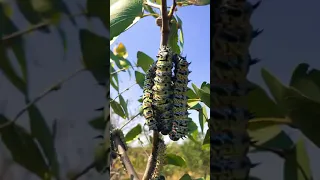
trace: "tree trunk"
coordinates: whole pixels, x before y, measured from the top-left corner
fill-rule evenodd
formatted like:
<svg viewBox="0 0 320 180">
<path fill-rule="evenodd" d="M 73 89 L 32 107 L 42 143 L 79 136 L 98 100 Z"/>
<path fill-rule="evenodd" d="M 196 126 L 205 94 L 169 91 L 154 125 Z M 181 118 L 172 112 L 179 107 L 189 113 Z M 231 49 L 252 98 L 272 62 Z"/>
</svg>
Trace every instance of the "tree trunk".
<svg viewBox="0 0 320 180">
<path fill-rule="evenodd" d="M 250 17 L 253 10 L 254 6 L 245 0 L 219 0 L 214 2 L 213 7 L 214 18 L 212 26 L 214 32 L 211 46 L 213 54 L 211 77 L 211 93 L 212 102 L 210 127 L 211 149 L 211 164 L 210 168 L 211 172 L 210 176 L 212 180 L 248 180 L 251 163 L 247 155 L 249 149 L 250 141 L 247 131 L 248 120 L 251 119 L 251 115 L 247 110 L 240 102 L 241 98 L 247 93 L 249 89 L 246 77 L 248 72 L 250 63 L 249 46 L 251 42 L 253 30 L 250 21 Z"/>
</svg>

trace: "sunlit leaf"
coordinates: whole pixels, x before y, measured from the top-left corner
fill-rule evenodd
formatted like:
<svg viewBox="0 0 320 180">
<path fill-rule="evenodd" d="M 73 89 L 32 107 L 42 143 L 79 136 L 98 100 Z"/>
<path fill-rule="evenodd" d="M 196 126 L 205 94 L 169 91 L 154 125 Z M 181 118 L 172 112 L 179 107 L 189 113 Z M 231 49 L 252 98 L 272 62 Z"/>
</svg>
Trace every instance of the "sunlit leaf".
<svg viewBox="0 0 320 180">
<path fill-rule="evenodd" d="M 151 57 L 144 53 L 140 51 L 138 51 L 137 54 L 137 66 L 142 68 L 144 72 L 147 72 L 150 67 L 154 62 L 154 61 Z"/>
<path fill-rule="evenodd" d="M 142 130 L 142 126 L 139 124 L 137 125 L 133 128 L 125 135 L 125 139 L 128 144 L 129 142 L 134 140 L 135 139 L 141 134 Z"/>
<path fill-rule="evenodd" d="M 117 36 L 126 30 L 130 25 L 134 23 L 134 20 L 138 17 L 142 15 L 143 11 L 143 0 L 117 0 L 119 1 L 113 3 L 110 7 L 110 40 Z"/>
</svg>

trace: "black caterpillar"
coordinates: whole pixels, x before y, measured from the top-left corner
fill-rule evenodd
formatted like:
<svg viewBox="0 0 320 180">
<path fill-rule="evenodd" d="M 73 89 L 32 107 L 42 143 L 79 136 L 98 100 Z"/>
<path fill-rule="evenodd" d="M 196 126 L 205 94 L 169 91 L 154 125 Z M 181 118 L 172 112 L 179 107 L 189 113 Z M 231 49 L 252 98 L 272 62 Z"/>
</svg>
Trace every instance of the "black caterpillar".
<svg viewBox="0 0 320 180">
<path fill-rule="evenodd" d="M 190 72 L 188 69 L 189 64 L 184 57 L 173 53 L 169 47 L 162 46 L 157 56 L 157 60 L 150 68 L 147 72 L 146 75 L 143 92 L 144 92 L 143 101 L 144 116 L 146 119 L 150 130 L 155 130 L 162 133 L 164 136 L 169 134 L 170 140 L 176 141 L 184 137 L 188 131 L 188 115 L 187 108 L 188 110 L 186 91 L 187 93 L 188 77 Z M 172 70 L 174 66 L 174 75 L 172 75 Z"/>
</svg>

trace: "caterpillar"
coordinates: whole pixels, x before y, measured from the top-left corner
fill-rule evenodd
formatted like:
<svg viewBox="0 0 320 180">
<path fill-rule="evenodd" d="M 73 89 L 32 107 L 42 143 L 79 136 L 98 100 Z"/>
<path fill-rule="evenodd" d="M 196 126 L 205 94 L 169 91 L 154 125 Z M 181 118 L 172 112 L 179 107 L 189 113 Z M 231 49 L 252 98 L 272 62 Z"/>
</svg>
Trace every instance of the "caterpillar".
<svg viewBox="0 0 320 180">
<path fill-rule="evenodd" d="M 163 135 L 167 135 L 171 130 L 171 122 L 173 115 L 172 110 L 171 112 L 172 106 L 172 82 L 173 54 L 170 48 L 166 46 L 161 46 L 157 56 L 155 76 L 153 80 L 154 80 L 154 85 L 152 89 L 154 93 L 153 100 L 153 104 L 155 108 L 157 121 L 158 125 L 158 129 Z"/>
<path fill-rule="evenodd" d="M 110 133 L 112 141 L 116 136 L 119 137 L 123 148 L 127 151 L 128 149 L 128 147 L 126 143 L 124 134 L 123 134 L 122 130 L 118 129 L 114 129 L 113 131 L 112 129 L 111 135 Z M 112 147 L 115 151 L 117 148 L 114 143 L 114 142 L 113 140 Z"/>
<path fill-rule="evenodd" d="M 153 106 L 153 92 L 152 87 L 154 86 L 154 82 L 153 79 L 155 76 L 155 72 L 156 68 L 155 63 L 151 65 L 149 69 L 146 73 L 145 78 L 143 90 L 143 114 L 147 122 L 146 123 L 149 127 L 150 130 L 158 130 L 157 125 L 156 119 L 155 118 L 155 114 Z"/>
<path fill-rule="evenodd" d="M 188 131 L 188 121 L 189 123 L 188 114 L 189 114 L 187 110 L 188 109 L 186 92 L 188 88 L 187 87 L 189 80 L 188 81 L 188 76 L 191 71 L 189 71 L 188 67 L 190 63 L 187 62 L 186 58 L 179 55 L 175 55 L 174 60 L 175 70 L 174 68 L 173 89 L 173 119 L 171 132 L 169 133 L 169 137 L 171 140 L 176 141 L 180 139 L 181 138 L 185 137 Z"/>
<path fill-rule="evenodd" d="M 163 167 L 165 159 L 165 156 L 166 146 L 163 140 L 161 139 L 159 139 L 159 142 L 157 148 L 157 160 L 156 164 L 154 168 L 154 171 L 152 175 L 152 180 L 160 180 L 165 179 L 164 176 L 160 175 L 160 173 Z"/>
</svg>

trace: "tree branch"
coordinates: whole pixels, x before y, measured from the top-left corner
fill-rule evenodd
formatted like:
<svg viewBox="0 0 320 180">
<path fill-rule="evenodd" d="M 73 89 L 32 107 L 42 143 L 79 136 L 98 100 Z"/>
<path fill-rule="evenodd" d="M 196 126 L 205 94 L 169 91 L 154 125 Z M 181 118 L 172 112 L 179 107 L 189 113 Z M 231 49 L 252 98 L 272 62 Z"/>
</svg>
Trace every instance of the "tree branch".
<svg viewBox="0 0 320 180">
<path fill-rule="evenodd" d="M 162 0 L 161 9 L 162 23 L 161 34 L 162 32 L 161 41 L 161 46 L 166 46 L 168 43 L 169 35 L 170 31 L 169 26 L 169 20 L 167 12 L 167 2 L 166 0 Z"/>
<path fill-rule="evenodd" d="M 159 142 L 159 134 L 160 136 L 159 132 L 155 131 L 153 131 L 153 146 L 151 155 L 149 157 L 146 169 L 143 177 L 142 180 L 150 180 L 150 178 L 151 178 L 154 171 L 155 165 L 157 161 L 157 149 Z"/>
<path fill-rule="evenodd" d="M 116 136 L 112 136 L 113 139 L 111 140 L 115 143 L 115 147 L 116 147 L 118 151 L 118 155 L 120 156 L 121 163 L 122 162 L 126 169 L 130 177 L 134 177 L 133 178 L 132 180 L 140 180 L 139 177 L 135 171 L 131 162 L 128 156 L 121 140 L 120 137 Z"/>
</svg>

